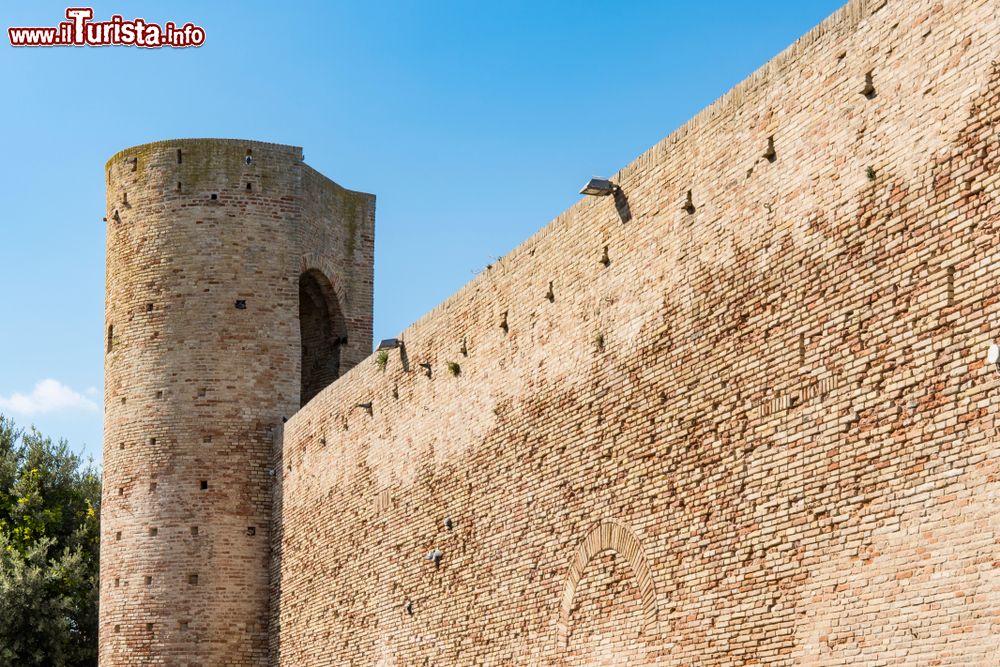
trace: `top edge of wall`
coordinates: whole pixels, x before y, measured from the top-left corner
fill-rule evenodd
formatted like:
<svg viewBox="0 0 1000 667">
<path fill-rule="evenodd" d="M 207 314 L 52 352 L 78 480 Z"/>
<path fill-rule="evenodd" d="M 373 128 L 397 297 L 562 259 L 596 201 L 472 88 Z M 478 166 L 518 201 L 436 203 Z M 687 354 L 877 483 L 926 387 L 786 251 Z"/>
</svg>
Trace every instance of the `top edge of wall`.
<svg viewBox="0 0 1000 667">
<path fill-rule="evenodd" d="M 248 139 L 226 138 L 212 138 L 180 138 L 161 140 L 134 145 L 118 151 L 106 161 L 105 169 L 109 168 L 115 160 L 125 157 L 130 157 L 137 152 L 154 150 L 158 148 L 167 147 L 173 148 L 190 144 L 236 146 L 243 147 L 247 145 L 272 147 L 292 151 L 297 155 L 298 159 L 302 159 L 303 151 L 302 147 L 291 145 Z"/>
<path fill-rule="evenodd" d="M 749 94 L 768 84 L 775 74 L 783 70 L 788 63 L 799 58 L 803 52 L 828 35 L 839 32 L 851 32 L 862 22 L 886 6 L 890 0 L 851 0 L 844 5 L 724 94 L 613 175 L 612 179 L 618 181 L 628 172 L 662 156 L 673 146 L 718 118 L 742 106 Z M 513 260 L 530 251 L 549 234 L 571 223 L 580 207 L 592 205 L 586 198 L 573 204 L 502 257 L 451 295 L 406 327 L 398 336 L 404 340 L 418 331 L 423 323 L 436 317 L 439 312 L 444 311 L 483 281 L 496 279 L 506 273 L 507 266 Z"/>
<path fill-rule="evenodd" d="M 310 165 L 303 163 L 303 167 L 306 172 L 317 178 L 322 186 L 328 189 L 338 192 L 352 193 L 356 195 L 360 195 L 371 200 L 375 200 L 377 196 L 373 193 L 351 189 L 344 186 L 339 183 Z"/>
<path fill-rule="evenodd" d="M 742 105 L 748 92 L 768 83 L 774 74 L 783 70 L 789 62 L 797 60 L 805 50 L 829 34 L 840 31 L 852 31 L 862 22 L 886 6 L 889 0 L 851 0 L 802 36 L 671 133 L 637 158 L 636 162 L 653 157 L 669 145 L 680 142 L 690 133 L 696 131 L 716 118 Z"/>
</svg>

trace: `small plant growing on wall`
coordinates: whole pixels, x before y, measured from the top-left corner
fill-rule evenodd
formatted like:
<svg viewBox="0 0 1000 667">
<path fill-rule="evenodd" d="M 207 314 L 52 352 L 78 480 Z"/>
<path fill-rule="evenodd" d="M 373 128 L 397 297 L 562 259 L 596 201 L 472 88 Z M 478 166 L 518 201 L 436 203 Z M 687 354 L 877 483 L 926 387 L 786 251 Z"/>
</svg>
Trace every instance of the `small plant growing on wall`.
<svg viewBox="0 0 1000 667">
<path fill-rule="evenodd" d="M 593 341 L 596 349 L 599 351 L 603 351 L 605 347 L 605 338 L 603 332 L 598 332 L 595 336 Z"/>
<path fill-rule="evenodd" d="M 866 174 L 869 181 L 874 181 L 876 177 L 876 171 L 872 166 L 868 166 L 866 170 Z"/>
<path fill-rule="evenodd" d="M 460 365 L 456 362 L 448 361 L 447 366 L 449 373 L 453 376 L 457 376 L 461 373 L 461 369 Z"/>
<path fill-rule="evenodd" d="M 375 359 L 375 364 L 380 370 L 384 371 L 387 365 L 389 355 L 387 350 L 381 350 L 377 352 Z"/>
</svg>

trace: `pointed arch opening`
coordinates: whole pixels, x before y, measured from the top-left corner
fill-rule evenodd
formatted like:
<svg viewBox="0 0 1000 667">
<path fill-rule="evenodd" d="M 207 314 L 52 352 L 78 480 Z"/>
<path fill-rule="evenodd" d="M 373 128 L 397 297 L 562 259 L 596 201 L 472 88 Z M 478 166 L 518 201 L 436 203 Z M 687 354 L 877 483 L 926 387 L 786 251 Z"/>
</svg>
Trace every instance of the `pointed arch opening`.
<svg viewBox="0 0 1000 667">
<path fill-rule="evenodd" d="M 301 352 L 301 379 L 300 406 L 304 405 L 340 375 L 341 349 L 347 342 L 346 324 L 332 284 L 322 272 L 312 269 L 301 274 L 299 281 L 299 313 Z"/>
</svg>

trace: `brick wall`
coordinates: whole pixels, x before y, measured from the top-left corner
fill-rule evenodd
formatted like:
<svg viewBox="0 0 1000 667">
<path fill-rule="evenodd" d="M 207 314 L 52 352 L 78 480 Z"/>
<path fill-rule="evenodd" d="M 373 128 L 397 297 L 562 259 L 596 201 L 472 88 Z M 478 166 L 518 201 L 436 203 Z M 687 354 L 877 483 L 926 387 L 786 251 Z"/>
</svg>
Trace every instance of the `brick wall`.
<svg viewBox="0 0 1000 667">
<path fill-rule="evenodd" d="M 996 664 L 1000 641 L 1000 457 L 993 409 L 1000 375 L 985 363 L 986 347 L 998 335 L 1000 103 L 1000 9 L 990 0 L 853 2 L 614 177 L 623 196 L 582 200 L 404 332 L 405 350 L 392 352 L 384 371 L 368 358 L 321 393 L 285 425 L 275 478 L 270 661 L 281 665 L 725 665 Z"/>
<path fill-rule="evenodd" d="M 263 665 L 267 656 L 269 532 L 272 478 L 268 474 L 276 427 L 300 406 L 299 278 L 309 270 L 332 282 L 331 297 L 346 318 L 349 343 L 338 350 L 341 371 L 369 352 L 374 198 L 342 189 L 303 164 L 301 148 L 234 140 L 178 140 L 133 147 L 114 156 L 107 164 L 107 275 L 106 316 L 110 334 L 105 359 L 105 430 L 101 560 L 100 650 L 103 665 Z"/>
</svg>

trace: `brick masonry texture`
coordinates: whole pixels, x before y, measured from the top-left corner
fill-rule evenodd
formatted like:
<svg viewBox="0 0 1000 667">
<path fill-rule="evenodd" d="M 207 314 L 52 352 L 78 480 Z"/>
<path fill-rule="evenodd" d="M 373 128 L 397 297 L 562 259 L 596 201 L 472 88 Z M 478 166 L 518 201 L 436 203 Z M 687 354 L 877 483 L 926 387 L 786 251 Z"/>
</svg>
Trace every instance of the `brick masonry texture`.
<svg viewBox="0 0 1000 667">
<path fill-rule="evenodd" d="M 120 152 L 107 162 L 107 256 L 104 484 L 101 557 L 100 651 L 103 665 L 264 665 L 267 659 L 269 533 L 273 479 L 269 474 L 276 428 L 300 407 L 301 359 L 317 356 L 300 352 L 299 289 L 329 298 L 327 308 L 346 341 L 331 345 L 331 331 L 312 331 L 313 350 L 326 350 L 334 361 L 323 366 L 326 382 L 370 354 L 372 299 L 374 197 L 344 190 L 303 164 L 300 148 L 236 140 L 179 140 L 143 145 Z"/>
<path fill-rule="evenodd" d="M 384 370 L 368 359 L 327 388 L 285 424 L 274 492 L 270 662 L 290 665 L 1000 665 L 1000 454 L 995 410 L 1000 374 L 984 361 L 987 345 L 999 336 L 1000 160 L 1000 6 L 993 0 L 853 2 L 697 117 L 614 176 L 621 196 L 585 198 L 401 334 L 405 352 L 393 351 Z"/>
<path fill-rule="evenodd" d="M 1000 446 L 994 409 L 1000 374 L 984 357 L 1000 320 L 1000 8 L 994 0 L 855 0 L 611 179 L 622 187 L 617 196 L 585 198 L 405 331 L 383 368 L 370 352 L 373 198 L 340 189 L 302 164 L 299 149 L 253 142 L 201 140 L 156 143 L 124 151 L 109 161 L 106 428 L 102 551 L 101 664 L 410 665 L 1000 665 Z M 326 300 L 331 328 L 314 328 Z"/>
</svg>

